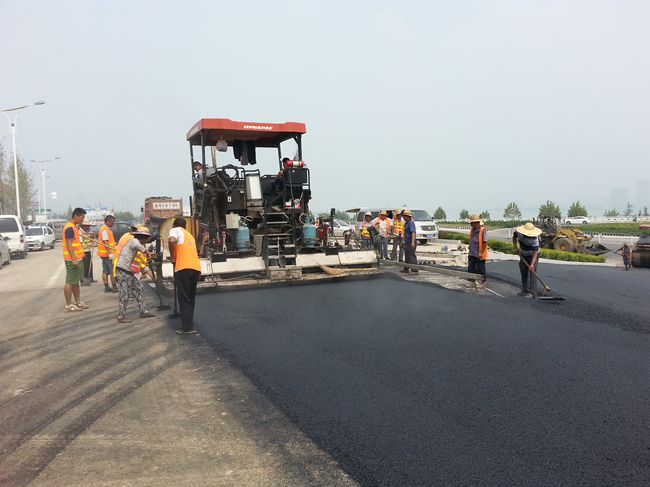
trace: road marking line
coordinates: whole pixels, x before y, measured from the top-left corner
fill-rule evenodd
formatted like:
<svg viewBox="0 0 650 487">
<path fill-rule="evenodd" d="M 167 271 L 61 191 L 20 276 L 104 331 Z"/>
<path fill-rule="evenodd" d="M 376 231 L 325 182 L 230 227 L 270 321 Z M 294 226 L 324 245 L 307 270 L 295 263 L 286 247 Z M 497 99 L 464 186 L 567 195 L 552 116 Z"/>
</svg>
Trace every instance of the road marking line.
<svg viewBox="0 0 650 487">
<path fill-rule="evenodd" d="M 50 278 L 48 281 L 47 287 L 49 288 L 56 287 L 57 281 L 61 275 L 65 268 L 64 262 L 63 264 L 62 262 L 55 272 Z"/>
<path fill-rule="evenodd" d="M 483 288 L 493 294 L 502 298 L 504 298 L 504 296 L 486 287 Z"/>
</svg>

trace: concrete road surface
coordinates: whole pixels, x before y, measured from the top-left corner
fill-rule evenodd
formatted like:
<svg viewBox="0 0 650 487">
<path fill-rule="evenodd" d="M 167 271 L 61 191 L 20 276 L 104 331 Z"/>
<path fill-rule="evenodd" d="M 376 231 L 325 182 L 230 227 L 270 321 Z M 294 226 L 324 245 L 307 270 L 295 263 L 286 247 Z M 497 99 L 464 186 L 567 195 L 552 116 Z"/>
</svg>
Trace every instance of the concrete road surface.
<svg viewBox="0 0 650 487">
<path fill-rule="evenodd" d="M 0 271 L 0 486 L 230 486 L 289 485 L 348 486 L 355 484 L 330 456 L 317 447 L 252 385 L 250 381 L 198 336 L 179 337 L 164 317 L 136 321 L 129 325 L 116 324 L 116 295 L 104 294 L 99 283 L 82 289 L 82 298 L 92 309 L 79 313 L 64 313 L 62 257 L 59 250 L 30 254 L 27 260 L 16 260 Z M 156 301 L 150 292 L 146 297 L 152 308 Z M 132 303 L 129 316 L 138 317 Z"/>
<path fill-rule="evenodd" d="M 623 279 L 575 267 L 565 272 L 573 281 L 587 284 L 571 297 L 572 285 L 561 288 L 571 299 L 563 303 L 545 303 L 517 297 L 482 296 L 425 285 L 386 279 L 201 295 L 197 319 L 204 336 L 239 366 L 307 435 L 328 452 L 362 485 L 420 486 L 424 485 L 521 486 L 578 485 L 603 486 L 637 486 L 650 485 L 650 326 L 647 302 L 635 299 L 650 292 L 647 280 L 633 280 L 643 288 L 629 292 L 622 315 L 603 298 L 613 292 L 624 297 Z"/>
</svg>

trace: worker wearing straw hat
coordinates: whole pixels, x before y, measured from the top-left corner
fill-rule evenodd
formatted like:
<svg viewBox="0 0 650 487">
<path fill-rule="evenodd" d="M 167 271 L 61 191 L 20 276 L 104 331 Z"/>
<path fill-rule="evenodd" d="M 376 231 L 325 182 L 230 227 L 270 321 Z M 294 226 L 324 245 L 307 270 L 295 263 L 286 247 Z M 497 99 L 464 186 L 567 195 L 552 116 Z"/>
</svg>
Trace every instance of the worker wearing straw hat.
<svg viewBox="0 0 650 487">
<path fill-rule="evenodd" d="M 416 254 L 417 242 L 417 237 L 415 224 L 412 220 L 412 212 L 408 209 L 403 209 L 401 214 L 405 221 L 404 232 L 404 238 L 403 243 L 405 255 L 405 262 L 408 264 L 413 264 L 417 265 L 417 258 Z M 406 267 L 400 272 L 408 273 L 410 272 L 417 273 L 418 269 L 410 269 Z"/>
<path fill-rule="evenodd" d="M 404 251 L 402 243 L 404 232 L 404 227 L 405 223 L 401 215 L 401 209 L 396 209 L 393 213 L 393 245 L 392 250 L 390 258 L 393 262 L 397 260 L 401 263 L 404 259 Z M 399 249 L 399 255 L 397 254 Z"/>
<path fill-rule="evenodd" d="M 392 232 L 392 222 L 388 215 L 386 210 L 381 210 L 381 211 L 378 217 L 374 219 L 372 223 L 378 234 L 377 240 L 379 244 L 379 253 L 381 258 L 388 260 L 388 237 Z"/>
<path fill-rule="evenodd" d="M 140 281 L 139 276 L 144 264 L 144 254 L 146 251 L 144 244 L 150 240 L 151 236 L 147 227 L 139 227 L 136 231 L 131 232 L 134 238 L 126 242 L 120 252 L 118 259 L 116 268 L 117 272 L 116 276 L 119 296 L 118 315 L 118 323 L 130 323 L 133 321 L 126 318 L 126 307 L 130 297 L 133 296 L 137 303 L 140 310 L 140 317 L 145 318 L 154 317 L 155 315 L 147 311 L 143 295 L 143 287 Z"/>
<path fill-rule="evenodd" d="M 362 248 L 369 249 L 373 249 L 373 241 L 368 227 L 372 226 L 372 213 L 368 211 L 365 213 L 364 218 L 360 225 L 360 243 Z"/>
<path fill-rule="evenodd" d="M 487 233 L 485 226 L 482 223 L 480 216 L 477 213 L 470 215 L 470 235 L 469 244 L 468 267 L 468 272 L 482 275 L 485 281 L 486 275 L 486 261 L 488 256 Z M 484 282 L 476 282 L 476 286 L 480 288 L 484 287 Z M 474 286 L 474 282 L 471 282 L 470 286 Z"/>
<path fill-rule="evenodd" d="M 532 274 L 536 271 L 539 257 L 540 247 L 540 242 L 539 237 L 543 231 L 536 227 L 530 222 L 516 228 L 512 241 L 515 252 L 520 255 L 519 267 L 521 275 L 522 289 L 518 294 L 529 298 L 535 298 L 536 282 L 536 277 Z"/>
</svg>

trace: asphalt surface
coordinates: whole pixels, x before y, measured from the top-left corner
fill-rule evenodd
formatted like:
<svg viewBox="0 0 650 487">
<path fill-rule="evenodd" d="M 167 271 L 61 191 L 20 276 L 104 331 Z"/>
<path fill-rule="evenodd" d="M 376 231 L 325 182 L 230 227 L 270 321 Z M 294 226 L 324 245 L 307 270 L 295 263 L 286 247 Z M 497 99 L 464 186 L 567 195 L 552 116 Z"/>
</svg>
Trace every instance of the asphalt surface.
<svg viewBox="0 0 650 487">
<path fill-rule="evenodd" d="M 361 485 L 481 485 L 498 486 L 551 485 L 648 485 L 650 481 L 650 325 L 647 318 L 648 273 L 583 267 L 545 267 L 542 274 L 570 300 L 556 304 L 509 296 L 505 298 L 465 293 L 387 278 L 296 287 L 215 293 L 198 296 L 196 317 L 201 334 L 247 374 L 314 442 L 327 452 Z M 516 265 L 507 262 L 502 268 L 491 264 L 488 271 L 510 280 Z"/>
<path fill-rule="evenodd" d="M 538 273 L 543 281 L 554 291 L 569 298 L 567 306 L 560 308 L 561 312 L 576 317 L 604 322 L 627 328 L 635 329 L 639 326 L 645 330 L 644 324 L 650 321 L 650 268 L 634 268 L 628 271 L 621 267 L 583 266 L 539 263 Z M 488 271 L 490 275 L 520 285 L 520 277 L 517 262 L 488 263 Z M 538 284 L 538 290 L 543 289 Z"/>
</svg>

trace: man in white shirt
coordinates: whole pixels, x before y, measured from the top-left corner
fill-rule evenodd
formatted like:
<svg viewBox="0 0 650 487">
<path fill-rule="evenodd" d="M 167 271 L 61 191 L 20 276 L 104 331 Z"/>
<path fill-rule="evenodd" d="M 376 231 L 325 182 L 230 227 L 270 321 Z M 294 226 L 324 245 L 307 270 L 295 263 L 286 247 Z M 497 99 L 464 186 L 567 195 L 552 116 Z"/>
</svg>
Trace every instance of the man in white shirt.
<svg viewBox="0 0 650 487">
<path fill-rule="evenodd" d="M 392 230 L 392 222 L 388 216 L 386 211 L 382 210 L 377 218 L 373 222 L 373 226 L 377 229 L 378 235 L 379 245 L 379 249 L 380 257 L 386 260 L 390 259 L 389 258 L 388 253 L 388 237 Z"/>
</svg>

